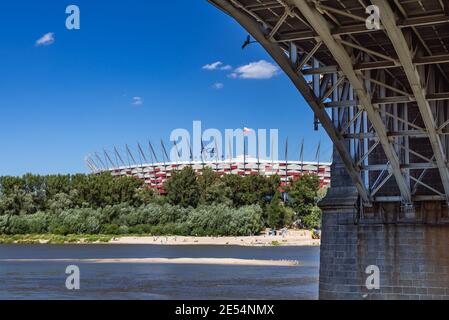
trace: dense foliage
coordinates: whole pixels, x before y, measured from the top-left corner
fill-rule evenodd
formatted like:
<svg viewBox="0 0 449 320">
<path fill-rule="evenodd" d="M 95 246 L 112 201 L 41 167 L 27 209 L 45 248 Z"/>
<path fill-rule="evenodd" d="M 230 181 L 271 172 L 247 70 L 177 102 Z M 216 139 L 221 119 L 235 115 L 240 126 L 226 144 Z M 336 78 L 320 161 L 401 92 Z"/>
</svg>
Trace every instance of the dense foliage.
<svg viewBox="0 0 449 320">
<path fill-rule="evenodd" d="M 153 197 L 153 192 L 145 188 L 142 181 L 131 177 L 114 178 L 110 174 L 104 174 L 98 175 L 66 175 L 40 176 L 28 174 L 22 177 L 0 177 L 0 214 L 13 215 L 19 215 L 32 214 L 41 211 L 54 211 L 60 209 L 85 208 L 103 208 L 109 205 L 114 205 L 126 203 L 133 207 L 137 207 L 145 203 Z"/>
<path fill-rule="evenodd" d="M 320 227 L 321 213 L 316 204 L 319 197 L 319 180 L 315 175 L 304 176 L 290 184 L 286 190 L 289 194 L 287 202 L 282 201 L 279 188 L 280 180 L 278 176 L 268 177 L 253 175 L 245 177 L 234 175 L 219 176 L 210 169 L 205 168 L 199 177 L 190 167 L 177 172 L 165 184 L 166 196 L 161 196 L 148 189 L 142 181 L 131 177 L 116 178 L 109 174 L 93 175 L 65 175 L 39 176 L 28 174 L 22 177 L 0 177 L 0 234 L 44 234 L 48 233 L 60 235 L 77 234 L 131 234 L 221 236 L 232 236 L 256 234 L 265 227 L 278 228 L 291 225 L 299 220 L 304 227 L 311 228 Z"/>
<path fill-rule="evenodd" d="M 65 210 L 55 214 L 48 212 L 40 212 L 28 215 L 10 216 L 0 216 L 0 234 L 12 235 L 19 234 L 44 234 L 48 233 L 60 235 L 81 234 L 107 234 L 114 235 L 137 234 L 168 235 L 235 236 L 257 234 L 263 226 L 261 222 L 261 209 L 257 206 L 247 206 L 237 209 L 228 207 L 224 205 L 212 205 L 207 207 L 187 208 L 169 205 L 150 204 L 136 208 L 125 205 L 108 206 L 102 209 L 83 208 Z"/>
</svg>

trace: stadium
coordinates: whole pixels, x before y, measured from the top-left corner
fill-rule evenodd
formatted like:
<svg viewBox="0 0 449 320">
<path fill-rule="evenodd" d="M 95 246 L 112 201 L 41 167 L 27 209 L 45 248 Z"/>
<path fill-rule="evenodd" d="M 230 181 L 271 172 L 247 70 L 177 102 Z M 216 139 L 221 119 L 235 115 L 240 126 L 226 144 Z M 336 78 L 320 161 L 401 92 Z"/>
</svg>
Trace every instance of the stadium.
<svg viewBox="0 0 449 320">
<path fill-rule="evenodd" d="M 135 158 L 128 146 L 126 145 L 128 165 L 126 165 L 120 154 L 115 147 L 115 163 L 110 155 L 105 150 L 103 159 L 96 153 L 85 158 L 86 165 L 93 174 L 99 174 L 105 172 L 109 172 L 114 176 L 130 176 L 144 180 L 148 186 L 162 194 L 165 194 L 164 185 L 165 181 L 170 177 L 174 171 L 181 170 L 187 167 L 191 167 L 197 174 L 201 174 L 203 169 L 209 168 L 221 176 L 229 174 L 244 176 L 253 175 L 269 176 L 278 175 L 281 180 L 281 187 L 285 186 L 289 182 L 298 179 L 305 174 L 314 174 L 319 177 L 321 189 L 329 186 L 331 177 L 330 173 L 331 163 L 326 163 L 303 161 L 269 160 L 265 160 L 249 157 L 243 155 L 227 160 L 210 160 L 203 159 L 199 161 L 180 161 L 148 162 L 142 148 L 138 145 L 140 164 L 136 162 Z"/>
</svg>

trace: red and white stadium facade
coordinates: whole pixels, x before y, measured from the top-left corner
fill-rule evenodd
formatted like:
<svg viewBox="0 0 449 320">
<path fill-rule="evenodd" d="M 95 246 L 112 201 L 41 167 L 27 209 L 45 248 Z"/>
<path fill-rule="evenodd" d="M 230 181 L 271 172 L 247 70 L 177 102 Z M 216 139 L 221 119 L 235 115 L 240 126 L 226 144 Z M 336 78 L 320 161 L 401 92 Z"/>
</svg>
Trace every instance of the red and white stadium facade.
<svg viewBox="0 0 449 320">
<path fill-rule="evenodd" d="M 144 180 L 149 187 L 156 190 L 161 193 L 164 193 L 164 183 L 172 174 L 175 170 L 181 170 L 186 167 L 192 167 L 199 175 L 204 168 L 209 168 L 221 176 L 232 174 L 243 176 L 252 175 L 270 176 L 277 175 L 281 178 L 281 187 L 283 187 L 289 182 L 299 178 L 305 174 L 313 174 L 318 175 L 320 182 L 320 186 L 323 188 L 330 185 L 330 163 L 304 162 L 279 160 L 275 161 L 265 160 L 258 160 L 254 158 L 245 158 L 241 156 L 231 160 L 215 161 L 208 161 L 178 162 L 147 164 L 127 166 L 107 169 L 96 170 L 92 173 L 110 172 L 114 176 L 132 176 Z"/>
</svg>

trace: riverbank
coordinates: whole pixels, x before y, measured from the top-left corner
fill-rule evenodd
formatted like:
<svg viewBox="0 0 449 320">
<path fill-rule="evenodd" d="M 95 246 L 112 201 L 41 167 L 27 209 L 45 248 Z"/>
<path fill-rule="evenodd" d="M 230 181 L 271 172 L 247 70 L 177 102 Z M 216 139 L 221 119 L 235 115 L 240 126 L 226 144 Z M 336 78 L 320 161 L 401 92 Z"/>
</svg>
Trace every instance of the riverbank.
<svg viewBox="0 0 449 320">
<path fill-rule="evenodd" d="M 174 236 L 162 237 L 122 237 L 113 239 L 108 243 L 117 244 L 141 244 L 164 245 L 217 245 L 224 246 L 228 245 L 233 246 L 319 246 L 321 241 L 312 239 L 311 231 L 289 231 L 288 235 L 282 236 L 272 236 L 262 235 L 243 237 L 178 237 Z"/>
<path fill-rule="evenodd" d="M 137 244 L 178 246 L 185 245 L 206 245 L 229 246 L 320 246 L 320 240 L 312 239 L 312 235 L 310 231 L 302 230 L 290 230 L 287 235 L 281 236 L 272 236 L 262 235 L 243 237 L 195 237 L 189 236 L 185 237 L 177 236 L 125 236 L 93 235 L 89 236 L 83 235 L 71 235 L 67 236 L 49 235 L 26 235 L 4 236 L 0 235 L 0 244 L 93 244 L 91 243 L 116 245 Z"/>
</svg>

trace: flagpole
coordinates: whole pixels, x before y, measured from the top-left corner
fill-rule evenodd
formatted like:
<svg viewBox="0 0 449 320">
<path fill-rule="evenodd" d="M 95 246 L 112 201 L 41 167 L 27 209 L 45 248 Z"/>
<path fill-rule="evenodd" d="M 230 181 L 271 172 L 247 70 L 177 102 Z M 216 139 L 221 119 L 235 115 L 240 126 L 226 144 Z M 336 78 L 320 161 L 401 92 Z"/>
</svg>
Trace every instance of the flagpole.
<svg viewBox="0 0 449 320">
<path fill-rule="evenodd" d="M 204 153 L 204 149 L 205 150 L 203 141 L 201 138 L 201 155 L 202 167 L 202 171 L 204 171 L 205 167 Z"/>
<path fill-rule="evenodd" d="M 189 164 L 192 168 L 193 167 L 193 163 L 194 159 L 193 158 L 193 153 L 191 145 L 189 140 L 187 140 L 189 151 Z"/>
<path fill-rule="evenodd" d="M 257 162 L 258 170 L 258 175 L 260 175 L 260 169 L 261 171 L 260 166 L 261 166 L 260 159 L 260 143 L 259 139 L 258 134 L 256 134 L 257 148 L 257 157 L 258 161 L 257 159 L 258 164 Z"/>
<path fill-rule="evenodd" d="M 304 138 L 302 138 L 301 150 L 300 154 L 301 166 L 301 177 L 304 173 Z"/>
<path fill-rule="evenodd" d="M 246 176 L 246 138 L 244 135 L 244 176 Z"/>
<path fill-rule="evenodd" d="M 286 165 L 285 182 L 287 185 L 288 181 L 288 136 L 286 140 L 285 151 L 285 157 Z"/>
<path fill-rule="evenodd" d="M 219 152 L 218 147 L 217 140 L 213 141 L 215 142 L 215 151 L 216 155 L 215 153 L 216 167 L 216 173 L 218 173 L 219 169 Z"/>
<path fill-rule="evenodd" d="M 288 183 L 288 136 L 286 140 L 285 153 L 286 167 L 285 180 L 285 184 L 283 200 L 285 204 L 287 201 L 286 194 L 286 190 Z"/>
</svg>

